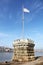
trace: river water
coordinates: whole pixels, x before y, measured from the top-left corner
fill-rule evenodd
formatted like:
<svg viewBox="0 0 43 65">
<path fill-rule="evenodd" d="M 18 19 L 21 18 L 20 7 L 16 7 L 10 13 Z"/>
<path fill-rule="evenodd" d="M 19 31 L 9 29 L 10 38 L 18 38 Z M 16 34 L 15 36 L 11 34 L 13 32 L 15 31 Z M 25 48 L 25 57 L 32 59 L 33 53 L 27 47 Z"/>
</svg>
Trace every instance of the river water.
<svg viewBox="0 0 43 65">
<path fill-rule="evenodd" d="M 9 61 L 11 61 L 13 54 L 13 52 L 0 52 L 0 62 Z M 43 56 L 43 52 L 35 52 L 35 56 Z"/>
<path fill-rule="evenodd" d="M 11 52 L 0 52 L 0 62 L 9 61 L 11 61 L 13 53 Z"/>
</svg>

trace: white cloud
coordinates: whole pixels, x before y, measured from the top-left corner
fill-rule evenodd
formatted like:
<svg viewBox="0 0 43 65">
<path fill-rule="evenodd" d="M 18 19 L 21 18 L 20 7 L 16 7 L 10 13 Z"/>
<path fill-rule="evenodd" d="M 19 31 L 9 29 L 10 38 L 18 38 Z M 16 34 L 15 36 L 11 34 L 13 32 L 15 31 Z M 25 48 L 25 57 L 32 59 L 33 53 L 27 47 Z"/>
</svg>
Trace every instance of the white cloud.
<svg viewBox="0 0 43 65">
<path fill-rule="evenodd" d="M 41 3 L 40 0 L 36 0 L 33 5 L 32 7 L 33 11 L 33 13 L 37 13 L 42 9 L 43 9 L 42 1 Z"/>
<path fill-rule="evenodd" d="M 37 39 L 41 39 L 39 40 L 43 39 L 43 34 L 40 32 L 35 30 L 31 32 L 33 33 L 36 38 L 37 36 Z"/>
<path fill-rule="evenodd" d="M 31 30 L 33 31 L 30 31 L 27 37 L 29 36 L 29 38 L 33 40 L 35 45 L 35 48 L 39 49 L 37 48 L 43 48 L 43 33 L 40 33 L 42 32 L 35 30 Z"/>
<path fill-rule="evenodd" d="M 4 33 L 1 33 L 0 31 L 0 37 L 8 37 L 8 34 Z"/>
</svg>

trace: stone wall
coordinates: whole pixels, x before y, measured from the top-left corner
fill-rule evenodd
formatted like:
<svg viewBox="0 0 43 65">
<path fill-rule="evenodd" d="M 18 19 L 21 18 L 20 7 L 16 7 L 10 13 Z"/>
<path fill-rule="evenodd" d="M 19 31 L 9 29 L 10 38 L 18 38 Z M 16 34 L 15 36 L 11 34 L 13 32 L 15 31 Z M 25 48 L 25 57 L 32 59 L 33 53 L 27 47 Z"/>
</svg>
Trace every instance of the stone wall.
<svg viewBox="0 0 43 65">
<path fill-rule="evenodd" d="M 14 49 L 13 60 L 16 61 L 14 60 L 19 61 L 29 61 L 34 60 L 34 43 L 31 42 L 30 44 L 29 40 L 27 43 L 25 40 L 22 41 L 18 40 L 20 41 L 15 44 L 14 45 Z M 15 42 L 14 41 L 14 43 L 15 43 Z"/>
</svg>

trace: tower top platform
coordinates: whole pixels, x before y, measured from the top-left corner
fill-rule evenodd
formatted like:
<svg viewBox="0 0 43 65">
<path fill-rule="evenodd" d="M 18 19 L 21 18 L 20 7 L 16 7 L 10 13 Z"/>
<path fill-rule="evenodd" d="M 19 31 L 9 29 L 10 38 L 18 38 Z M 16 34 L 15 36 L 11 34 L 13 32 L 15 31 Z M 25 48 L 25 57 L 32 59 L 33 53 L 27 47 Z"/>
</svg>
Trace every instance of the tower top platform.
<svg viewBox="0 0 43 65">
<path fill-rule="evenodd" d="M 29 44 L 27 43 L 32 44 L 34 45 L 34 41 L 30 39 L 18 39 L 13 41 L 13 45 L 19 44 L 20 43 L 21 44 L 26 43 Z"/>
</svg>

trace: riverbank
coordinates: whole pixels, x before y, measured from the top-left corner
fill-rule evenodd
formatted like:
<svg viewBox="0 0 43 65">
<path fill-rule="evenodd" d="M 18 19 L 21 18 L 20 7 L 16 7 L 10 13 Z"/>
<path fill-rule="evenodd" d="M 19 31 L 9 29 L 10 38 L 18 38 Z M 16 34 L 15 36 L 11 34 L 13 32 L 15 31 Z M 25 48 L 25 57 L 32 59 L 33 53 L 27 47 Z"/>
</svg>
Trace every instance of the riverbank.
<svg viewBox="0 0 43 65">
<path fill-rule="evenodd" d="M 0 62 L 0 65 L 43 65 L 43 56 L 39 57 L 36 57 L 34 61 L 28 62 L 17 62 L 13 61 L 7 62 L 8 61 L 2 62 Z"/>
</svg>

